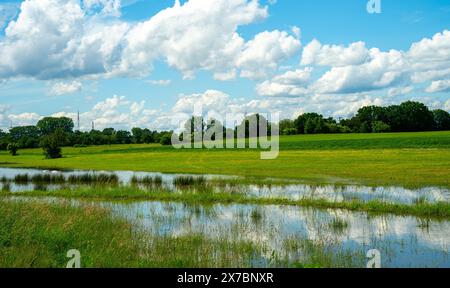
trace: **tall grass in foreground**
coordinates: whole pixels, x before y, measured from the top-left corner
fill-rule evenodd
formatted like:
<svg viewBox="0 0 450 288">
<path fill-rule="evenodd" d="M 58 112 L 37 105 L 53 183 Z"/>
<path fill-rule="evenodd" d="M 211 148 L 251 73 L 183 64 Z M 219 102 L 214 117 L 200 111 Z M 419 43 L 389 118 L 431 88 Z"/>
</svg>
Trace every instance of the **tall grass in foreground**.
<svg viewBox="0 0 450 288">
<path fill-rule="evenodd" d="M 320 251 L 322 247 L 309 243 L 308 250 L 311 255 L 322 253 L 322 257 L 316 257 L 313 263 L 305 257 L 301 262 L 291 262 L 282 255 L 276 255 L 262 244 L 256 244 L 240 240 L 233 240 L 229 237 L 212 240 L 206 235 L 198 234 L 190 234 L 183 236 L 161 236 L 144 234 L 124 220 L 114 217 L 106 210 L 91 206 L 72 206 L 66 203 L 47 203 L 28 201 L 11 201 L 3 199 L 0 203 L 0 267 L 65 267 L 67 263 L 66 252 L 71 249 L 80 250 L 82 267 L 232 267 L 320 267 L 325 265 L 336 266 L 330 262 L 330 256 Z"/>
<path fill-rule="evenodd" d="M 131 266 L 139 263 L 139 251 L 134 240 L 131 225 L 121 220 L 109 217 L 107 211 L 91 207 L 75 208 L 65 204 L 60 205 L 26 202 L 0 201 L 0 267 L 65 267 L 68 260 L 65 255 L 69 249 L 77 249 L 81 252 L 83 267 L 108 267 Z"/>
</svg>

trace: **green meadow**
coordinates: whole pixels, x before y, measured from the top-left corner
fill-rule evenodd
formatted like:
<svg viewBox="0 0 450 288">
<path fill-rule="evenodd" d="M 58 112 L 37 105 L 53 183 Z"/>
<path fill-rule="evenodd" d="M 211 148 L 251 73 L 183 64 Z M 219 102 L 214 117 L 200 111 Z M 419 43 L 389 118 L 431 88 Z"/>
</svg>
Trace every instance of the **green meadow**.
<svg viewBox="0 0 450 288">
<path fill-rule="evenodd" d="M 146 145 L 125 145 L 95 146 L 83 148 L 68 147 L 63 149 L 64 158 L 51 160 L 44 159 L 41 149 L 31 149 L 19 150 L 19 156 L 12 157 L 6 152 L 0 152 L 0 165 L 4 167 L 27 167 L 106 170 L 124 170 L 175 173 L 217 174 L 256 177 L 289 178 L 316 183 L 359 183 L 367 185 L 399 185 L 407 187 L 437 186 L 450 187 L 450 132 L 422 132 L 418 133 L 311 135 L 286 136 L 280 137 L 280 156 L 274 160 L 260 160 L 260 151 L 247 149 L 218 149 L 214 150 L 200 149 L 189 149 L 177 150 L 169 146 L 162 146 L 158 144 Z"/>
<path fill-rule="evenodd" d="M 220 189 L 228 185 L 238 188 L 244 184 L 283 186 L 289 183 L 322 184 L 362 184 L 368 186 L 401 186 L 411 188 L 434 186 L 446 189 L 450 188 L 450 132 L 313 135 L 286 136 L 280 137 L 280 154 L 276 160 L 260 160 L 260 150 L 242 149 L 175 149 L 170 146 L 138 144 L 63 148 L 63 159 L 45 160 L 41 149 L 22 149 L 16 157 L 0 151 L 0 167 L 19 167 L 51 169 L 77 169 L 114 171 L 123 170 L 174 173 L 236 175 L 244 178 L 212 178 L 206 183 L 202 176 L 192 180 L 188 176 L 177 178 L 177 185 L 186 185 L 186 189 L 177 193 L 163 188 L 160 178 L 136 178 L 127 186 L 123 186 L 112 176 L 99 176 L 63 178 L 46 173 L 30 178 L 26 175 L 16 175 L 15 179 L 3 179 L 0 195 L 0 267 L 65 267 L 68 260 L 67 251 L 76 247 L 82 254 L 82 267 L 364 267 L 366 250 L 359 248 L 348 250 L 342 246 L 341 235 L 351 235 L 351 228 L 369 229 L 365 221 L 387 221 L 387 228 L 403 221 L 411 224 L 408 231 L 414 237 L 423 230 L 444 231 L 450 217 L 450 207 L 448 202 L 429 203 L 420 199 L 412 204 L 397 204 L 374 200 L 367 202 L 349 199 L 339 202 L 317 199 L 288 199 L 280 197 L 260 198 L 242 193 L 227 192 Z M 271 224 L 273 208 L 282 213 L 299 213 L 315 226 L 310 228 L 318 234 L 316 241 L 294 234 L 280 240 L 275 250 L 269 241 L 242 237 L 254 229 L 268 235 L 268 240 L 281 234 L 279 225 Z M 210 221 L 220 221 L 220 208 L 230 212 L 233 218 L 232 225 L 215 238 L 201 232 L 188 230 L 178 235 L 160 233 L 162 228 L 183 221 L 182 227 L 206 214 L 203 225 Z M 56 183 L 76 184 L 92 182 L 91 186 L 50 190 L 37 188 L 19 193 L 9 191 L 8 185 L 17 182 L 40 184 L 48 179 Z M 162 206 L 163 210 L 152 210 L 151 215 L 126 219 L 101 206 L 109 202 L 129 210 L 134 205 L 143 205 L 139 213 L 148 213 L 145 205 Z M 403 253 L 388 239 L 376 244 L 386 254 Z M 427 244 L 412 243 L 406 251 L 428 251 Z M 181 220 L 174 209 L 180 204 L 184 212 L 193 210 Z M 136 223 L 152 221 L 151 231 L 145 231 Z M 424 266 L 421 259 L 408 265 Z M 140 184 L 149 184 L 144 190 L 136 187 Z M 432 250 L 445 258 L 446 252 Z M 279 224 L 290 219 L 281 217 Z"/>
</svg>

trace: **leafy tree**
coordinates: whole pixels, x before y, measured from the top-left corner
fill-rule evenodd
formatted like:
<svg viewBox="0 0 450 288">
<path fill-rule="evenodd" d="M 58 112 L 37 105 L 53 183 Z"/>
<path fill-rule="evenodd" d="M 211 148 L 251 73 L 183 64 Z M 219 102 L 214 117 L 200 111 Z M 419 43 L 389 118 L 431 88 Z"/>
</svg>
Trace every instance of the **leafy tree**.
<svg viewBox="0 0 450 288">
<path fill-rule="evenodd" d="M 134 129 L 133 127 L 131 131 L 132 133 L 132 142 L 136 144 L 140 144 L 144 143 L 143 138 L 143 129 L 136 127 Z"/>
<path fill-rule="evenodd" d="M 158 132 L 155 131 L 153 132 L 146 128 L 142 130 L 141 141 L 146 144 L 152 143 L 156 142 L 155 141 L 154 135 Z"/>
<path fill-rule="evenodd" d="M 16 156 L 18 155 L 17 152 L 19 148 L 19 146 L 15 143 L 12 142 L 7 145 L 7 149 L 10 153 L 12 156 Z"/>
<path fill-rule="evenodd" d="M 296 135 L 297 133 L 297 129 L 295 128 L 286 128 L 280 132 L 282 133 L 280 134 L 285 135 Z"/>
<path fill-rule="evenodd" d="M 394 132 L 407 132 L 424 131 L 428 131 L 433 130 L 434 124 L 434 116 L 432 112 L 423 104 L 418 102 L 408 101 L 398 105 L 390 106 L 386 108 L 387 119 L 386 123 L 389 124 Z"/>
<path fill-rule="evenodd" d="M 438 131 L 445 131 L 450 130 L 450 114 L 446 111 L 439 109 L 433 111 L 434 123 L 434 129 Z"/>
<path fill-rule="evenodd" d="M 164 146 L 171 145 L 172 143 L 171 137 L 172 139 L 172 133 L 167 133 L 163 134 L 160 138 L 160 144 L 162 145 L 166 145 Z"/>
<path fill-rule="evenodd" d="M 59 128 L 55 130 L 55 132 L 48 135 L 44 135 L 41 140 L 40 144 L 44 151 L 44 155 L 45 155 L 47 159 L 53 159 L 62 158 L 61 147 L 67 141 L 66 136 L 67 136 L 65 132 L 61 129 Z"/>
<path fill-rule="evenodd" d="M 220 121 L 217 120 L 213 118 L 212 118 L 207 121 L 205 130 L 204 135 L 206 139 L 210 139 L 214 141 L 216 138 L 217 135 L 218 137 L 221 133 L 223 139 L 225 136 L 226 130 Z"/>
<path fill-rule="evenodd" d="M 342 133 L 350 133 L 351 131 L 351 129 L 349 127 L 341 125 L 340 124 L 327 122 L 326 124 L 325 122 L 326 128 L 327 133 L 333 133 L 331 134 Z"/>
<path fill-rule="evenodd" d="M 333 119 L 333 121 L 330 121 L 330 119 L 325 119 L 322 115 L 315 113 L 306 113 L 304 114 L 299 116 L 294 122 L 296 128 L 298 133 L 301 134 L 327 133 L 328 133 L 326 123 L 335 123 Z"/>
<path fill-rule="evenodd" d="M 97 136 L 98 140 L 96 140 L 102 142 L 102 144 L 110 144 L 108 145 L 115 144 L 116 142 L 116 132 L 114 128 L 105 128 L 101 133 L 102 135 Z"/>
<path fill-rule="evenodd" d="M 371 132 L 373 129 L 372 125 L 373 123 L 378 121 L 385 122 L 387 121 L 386 110 L 384 107 L 374 106 L 367 106 L 360 109 L 359 109 L 355 117 L 357 118 L 359 123 L 360 123 L 360 132 L 364 133 Z"/>
<path fill-rule="evenodd" d="M 356 132 L 364 133 L 368 133 L 372 132 L 371 123 L 366 121 L 364 122 L 362 122 L 360 126 L 358 131 Z"/>
<path fill-rule="evenodd" d="M 391 131 L 391 127 L 387 124 L 381 121 L 376 121 L 372 122 L 372 132 L 375 133 L 382 133 L 389 132 Z"/>
<path fill-rule="evenodd" d="M 353 117 L 349 119 L 342 119 L 339 124 L 343 127 L 345 127 L 351 132 L 355 133 L 359 133 L 360 132 L 361 124 L 362 124 L 359 119 L 360 118 L 354 117 Z"/>
<path fill-rule="evenodd" d="M 43 135 L 48 135 L 54 133 L 57 129 L 61 129 L 62 131 L 66 133 L 70 133 L 73 131 L 74 125 L 73 120 L 69 118 L 65 117 L 61 117 L 57 118 L 53 117 L 46 117 L 38 121 L 38 122 L 36 126 L 40 131 Z"/>
<path fill-rule="evenodd" d="M 11 141 L 15 142 L 20 148 L 34 148 L 38 147 L 39 141 L 40 133 L 39 129 L 35 126 L 18 126 L 20 127 L 15 127 L 10 129 L 9 134 Z"/>
<path fill-rule="evenodd" d="M 130 144 L 131 142 L 132 136 L 131 138 L 131 133 L 128 131 L 122 130 L 120 130 L 116 132 L 116 140 L 117 144 Z"/>
<path fill-rule="evenodd" d="M 285 120 L 281 120 L 278 125 L 279 125 L 279 130 L 282 135 L 292 135 L 296 134 L 297 131 L 294 121 L 289 119 L 283 119 Z M 295 130 L 295 132 L 292 131 Z"/>
<path fill-rule="evenodd" d="M 258 137 L 265 136 L 269 135 L 271 132 L 271 125 L 267 119 L 262 115 L 258 114 L 253 114 L 248 116 L 242 121 L 240 125 L 236 127 L 236 136 L 238 130 L 241 129 L 245 130 L 245 138 L 249 138 L 250 136 L 254 136 Z M 254 134 L 250 135 L 250 133 L 252 130 Z M 260 127 L 265 123 L 265 127 Z M 260 129 L 262 128 L 266 128 L 264 130 Z"/>
<path fill-rule="evenodd" d="M 296 119 L 295 118 L 294 124 L 298 134 L 305 134 L 305 128 L 306 124 L 309 119 L 313 119 L 321 117 L 322 116 L 316 113 L 306 113 L 301 115 Z"/>
<path fill-rule="evenodd" d="M 6 150 L 7 148 L 8 143 L 10 142 L 9 139 L 9 134 L 4 132 L 1 129 L 0 131 L 0 150 Z"/>
<path fill-rule="evenodd" d="M 311 117 L 306 120 L 305 126 L 304 130 L 305 134 L 313 134 L 324 133 L 328 132 L 326 129 L 325 120 L 321 117 Z"/>
</svg>

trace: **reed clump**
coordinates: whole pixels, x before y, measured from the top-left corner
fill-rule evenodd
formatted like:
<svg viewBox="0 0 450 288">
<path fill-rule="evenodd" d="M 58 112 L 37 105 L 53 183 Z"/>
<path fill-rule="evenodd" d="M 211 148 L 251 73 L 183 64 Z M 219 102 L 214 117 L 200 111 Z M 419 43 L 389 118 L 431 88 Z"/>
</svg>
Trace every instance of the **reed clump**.
<svg viewBox="0 0 450 288">
<path fill-rule="evenodd" d="M 155 185 L 157 186 L 161 186 L 163 182 L 163 180 L 161 176 L 146 176 L 140 177 L 133 175 L 130 181 L 130 183 L 133 185 L 144 184 L 142 185 L 151 186 Z"/>
<path fill-rule="evenodd" d="M 207 182 L 206 181 L 205 177 L 201 176 L 196 177 L 192 176 L 178 176 L 173 179 L 173 184 L 176 186 L 200 186 L 205 184 Z"/>
<path fill-rule="evenodd" d="M 84 173 L 86 174 L 74 175 L 70 175 L 66 181 L 70 184 L 100 184 L 117 185 L 119 182 L 119 178 L 117 175 L 113 174 L 98 174 Z"/>
</svg>

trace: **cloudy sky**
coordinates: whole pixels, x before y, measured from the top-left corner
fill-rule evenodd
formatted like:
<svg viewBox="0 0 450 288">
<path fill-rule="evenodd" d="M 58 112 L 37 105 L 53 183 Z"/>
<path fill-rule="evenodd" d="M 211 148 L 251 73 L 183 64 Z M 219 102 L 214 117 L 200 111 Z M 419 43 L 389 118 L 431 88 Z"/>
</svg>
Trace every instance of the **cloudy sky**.
<svg viewBox="0 0 450 288">
<path fill-rule="evenodd" d="M 304 112 L 316 111 L 335 118 L 351 116 L 359 107 L 372 104 L 381 105 L 395 104 L 407 100 L 422 101 L 431 107 L 450 110 L 450 0 L 381 0 L 382 14 L 369 14 L 366 8 L 367 0 L 179 0 L 30 0 L 24 1 L 0 0 L 0 127 L 33 124 L 42 117 L 50 115 L 76 117 L 76 110 L 80 111 L 82 129 L 89 129 L 93 120 L 97 128 L 111 127 L 128 129 L 137 126 L 159 129 L 173 128 L 174 119 L 180 119 L 193 113 L 194 104 L 203 103 L 204 114 L 225 113 L 257 113 L 279 112 L 282 118 L 292 118 Z"/>
</svg>

